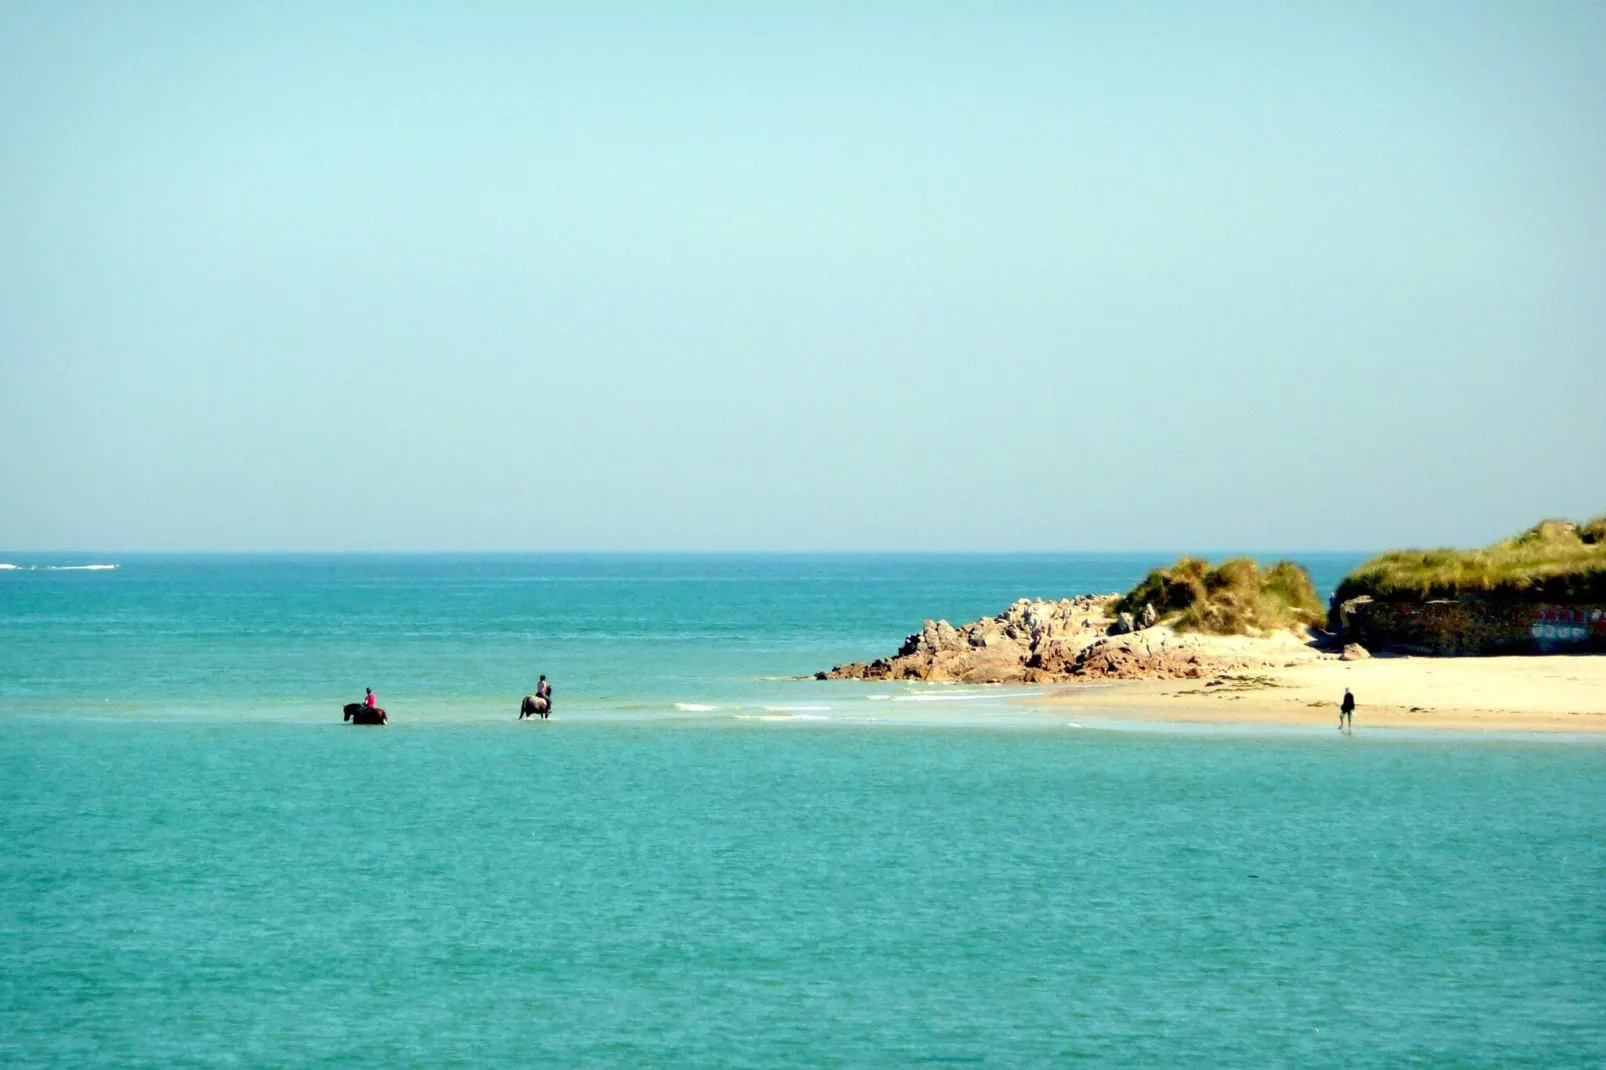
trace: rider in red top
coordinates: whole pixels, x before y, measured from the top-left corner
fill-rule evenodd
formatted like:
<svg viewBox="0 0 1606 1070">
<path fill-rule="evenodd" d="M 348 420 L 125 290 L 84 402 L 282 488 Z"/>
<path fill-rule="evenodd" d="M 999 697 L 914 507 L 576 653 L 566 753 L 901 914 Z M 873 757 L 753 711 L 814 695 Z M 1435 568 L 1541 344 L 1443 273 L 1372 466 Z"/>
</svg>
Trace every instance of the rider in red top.
<svg viewBox="0 0 1606 1070">
<path fill-rule="evenodd" d="M 367 708 L 372 709 L 377 708 L 377 702 L 376 697 L 370 688 L 365 688 L 365 695 L 364 704 Z"/>
</svg>

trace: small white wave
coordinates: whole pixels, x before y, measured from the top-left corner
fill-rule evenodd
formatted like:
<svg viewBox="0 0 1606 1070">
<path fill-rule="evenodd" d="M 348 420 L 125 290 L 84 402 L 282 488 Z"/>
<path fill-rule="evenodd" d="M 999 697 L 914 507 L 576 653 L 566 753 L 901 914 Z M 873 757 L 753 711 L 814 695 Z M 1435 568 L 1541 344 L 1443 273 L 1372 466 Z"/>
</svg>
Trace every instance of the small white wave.
<svg viewBox="0 0 1606 1070">
<path fill-rule="evenodd" d="M 675 705 L 676 709 L 685 712 L 711 712 L 715 711 L 719 708 L 713 705 L 694 703 L 687 703 L 677 702 Z"/>
<path fill-rule="evenodd" d="M 893 696 L 891 700 L 895 702 L 960 702 L 983 698 L 989 698 L 994 696 L 972 694 L 933 694 L 929 695 L 905 695 Z"/>
<path fill-rule="evenodd" d="M 961 693 L 951 694 L 917 694 L 893 696 L 891 700 L 895 702 L 960 702 L 981 700 L 986 701 L 996 701 L 1009 698 L 1028 697 L 1028 693 Z"/>
<path fill-rule="evenodd" d="M 1074 728 L 1079 729 L 1083 728 L 1084 726 L 1078 723 L 1074 722 L 1066 722 L 1066 726 L 1070 728 Z"/>
<path fill-rule="evenodd" d="M 876 694 L 867 696 L 870 701 L 885 701 L 890 700 L 893 696 L 885 694 Z"/>
<path fill-rule="evenodd" d="M 31 571 L 69 571 L 92 570 L 113 570 L 120 567 L 116 564 L 62 565 L 20 565 L 9 563 L 0 563 L 0 570 Z"/>
<path fill-rule="evenodd" d="M 760 707 L 767 712 L 795 712 L 828 711 L 833 707 L 825 706 L 764 706 Z"/>
<path fill-rule="evenodd" d="M 764 714 L 736 714 L 734 719 L 772 722 L 803 721 L 829 721 L 830 718 L 815 714 L 799 713 L 768 713 Z"/>
</svg>

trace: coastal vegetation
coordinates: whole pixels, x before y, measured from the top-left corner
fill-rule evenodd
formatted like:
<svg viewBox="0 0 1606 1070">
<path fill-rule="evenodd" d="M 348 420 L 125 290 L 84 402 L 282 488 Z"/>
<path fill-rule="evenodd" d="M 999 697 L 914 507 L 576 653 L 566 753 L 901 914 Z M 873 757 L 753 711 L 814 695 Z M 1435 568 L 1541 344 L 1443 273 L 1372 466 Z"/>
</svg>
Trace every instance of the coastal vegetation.
<svg viewBox="0 0 1606 1070">
<path fill-rule="evenodd" d="M 1114 611 L 1137 615 L 1149 604 L 1161 620 L 1179 631 L 1193 631 L 1224 635 L 1251 634 L 1313 625 L 1324 619 L 1325 611 L 1307 571 L 1296 563 L 1283 559 L 1264 571 L 1251 557 L 1230 558 L 1215 566 L 1200 558 L 1184 556 L 1171 566 L 1151 571 L 1142 581 L 1114 604 Z"/>
<path fill-rule="evenodd" d="M 1515 536 L 1481 549 L 1392 550 L 1374 557 L 1346 576 L 1335 591 L 1334 606 L 1362 595 L 1381 601 L 1419 601 L 1472 598 L 1507 601 L 1527 601 L 1571 604 L 1606 601 L 1606 518 L 1605 514 L 1580 525 L 1566 520 L 1546 520 Z"/>
</svg>

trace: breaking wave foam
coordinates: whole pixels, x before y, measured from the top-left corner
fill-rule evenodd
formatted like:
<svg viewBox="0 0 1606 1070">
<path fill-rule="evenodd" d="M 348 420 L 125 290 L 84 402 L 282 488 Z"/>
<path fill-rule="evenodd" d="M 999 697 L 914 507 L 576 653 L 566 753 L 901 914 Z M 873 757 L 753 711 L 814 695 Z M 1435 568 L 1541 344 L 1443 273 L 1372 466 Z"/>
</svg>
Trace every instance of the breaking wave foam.
<svg viewBox="0 0 1606 1070">
<path fill-rule="evenodd" d="M 705 704 L 677 702 L 675 705 L 676 709 L 685 712 L 712 712 L 717 710 L 718 706 Z"/>
<path fill-rule="evenodd" d="M 1001 697 L 993 694 L 933 694 L 929 695 L 905 695 L 893 696 L 891 701 L 898 702 L 959 702 L 983 699 L 994 699 Z"/>
<path fill-rule="evenodd" d="M 120 565 L 114 564 L 61 565 L 19 565 L 8 563 L 0 563 L 0 570 L 25 571 L 89 571 L 116 570 Z"/>
</svg>

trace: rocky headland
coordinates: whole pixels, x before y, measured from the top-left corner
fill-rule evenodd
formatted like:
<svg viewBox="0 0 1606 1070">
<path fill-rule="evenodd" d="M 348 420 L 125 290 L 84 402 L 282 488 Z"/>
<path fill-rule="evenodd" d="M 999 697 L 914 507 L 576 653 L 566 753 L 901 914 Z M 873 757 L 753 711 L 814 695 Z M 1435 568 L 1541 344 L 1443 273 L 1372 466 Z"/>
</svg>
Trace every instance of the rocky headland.
<svg viewBox="0 0 1606 1070">
<path fill-rule="evenodd" d="M 920 631 L 909 635 L 894 656 L 846 664 L 816 674 L 817 679 L 950 681 L 969 683 L 1043 683 L 1083 681 L 1196 679 L 1230 672 L 1286 666 L 1317 655 L 1290 631 L 1259 638 L 1179 632 L 1157 621 L 1154 609 L 1146 605 L 1134 614 L 1117 611 L 1118 594 L 1079 597 L 1057 601 L 1020 599 L 998 615 L 955 626 L 945 620 L 925 621 Z"/>
<path fill-rule="evenodd" d="M 1001 613 L 957 626 L 929 619 L 890 656 L 840 665 L 814 675 L 819 679 L 985 683 L 1206 680 L 1205 690 L 1183 690 L 1174 697 L 1229 694 L 1237 702 L 1248 687 L 1291 687 L 1278 671 L 1321 662 L 1367 663 L 1370 651 L 1396 655 L 1490 655 L 1606 652 L 1606 516 L 1583 524 L 1551 520 L 1483 550 L 1392 551 L 1379 555 L 1344 578 L 1325 613 L 1306 568 L 1285 559 L 1265 568 L 1246 556 L 1213 564 L 1191 556 L 1151 572 L 1126 595 L 1086 595 L 1057 601 L 1020 599 Z M 1367 670 L 1372 677 L 1393 679 L 1398 668 Z"/>
</svg>

